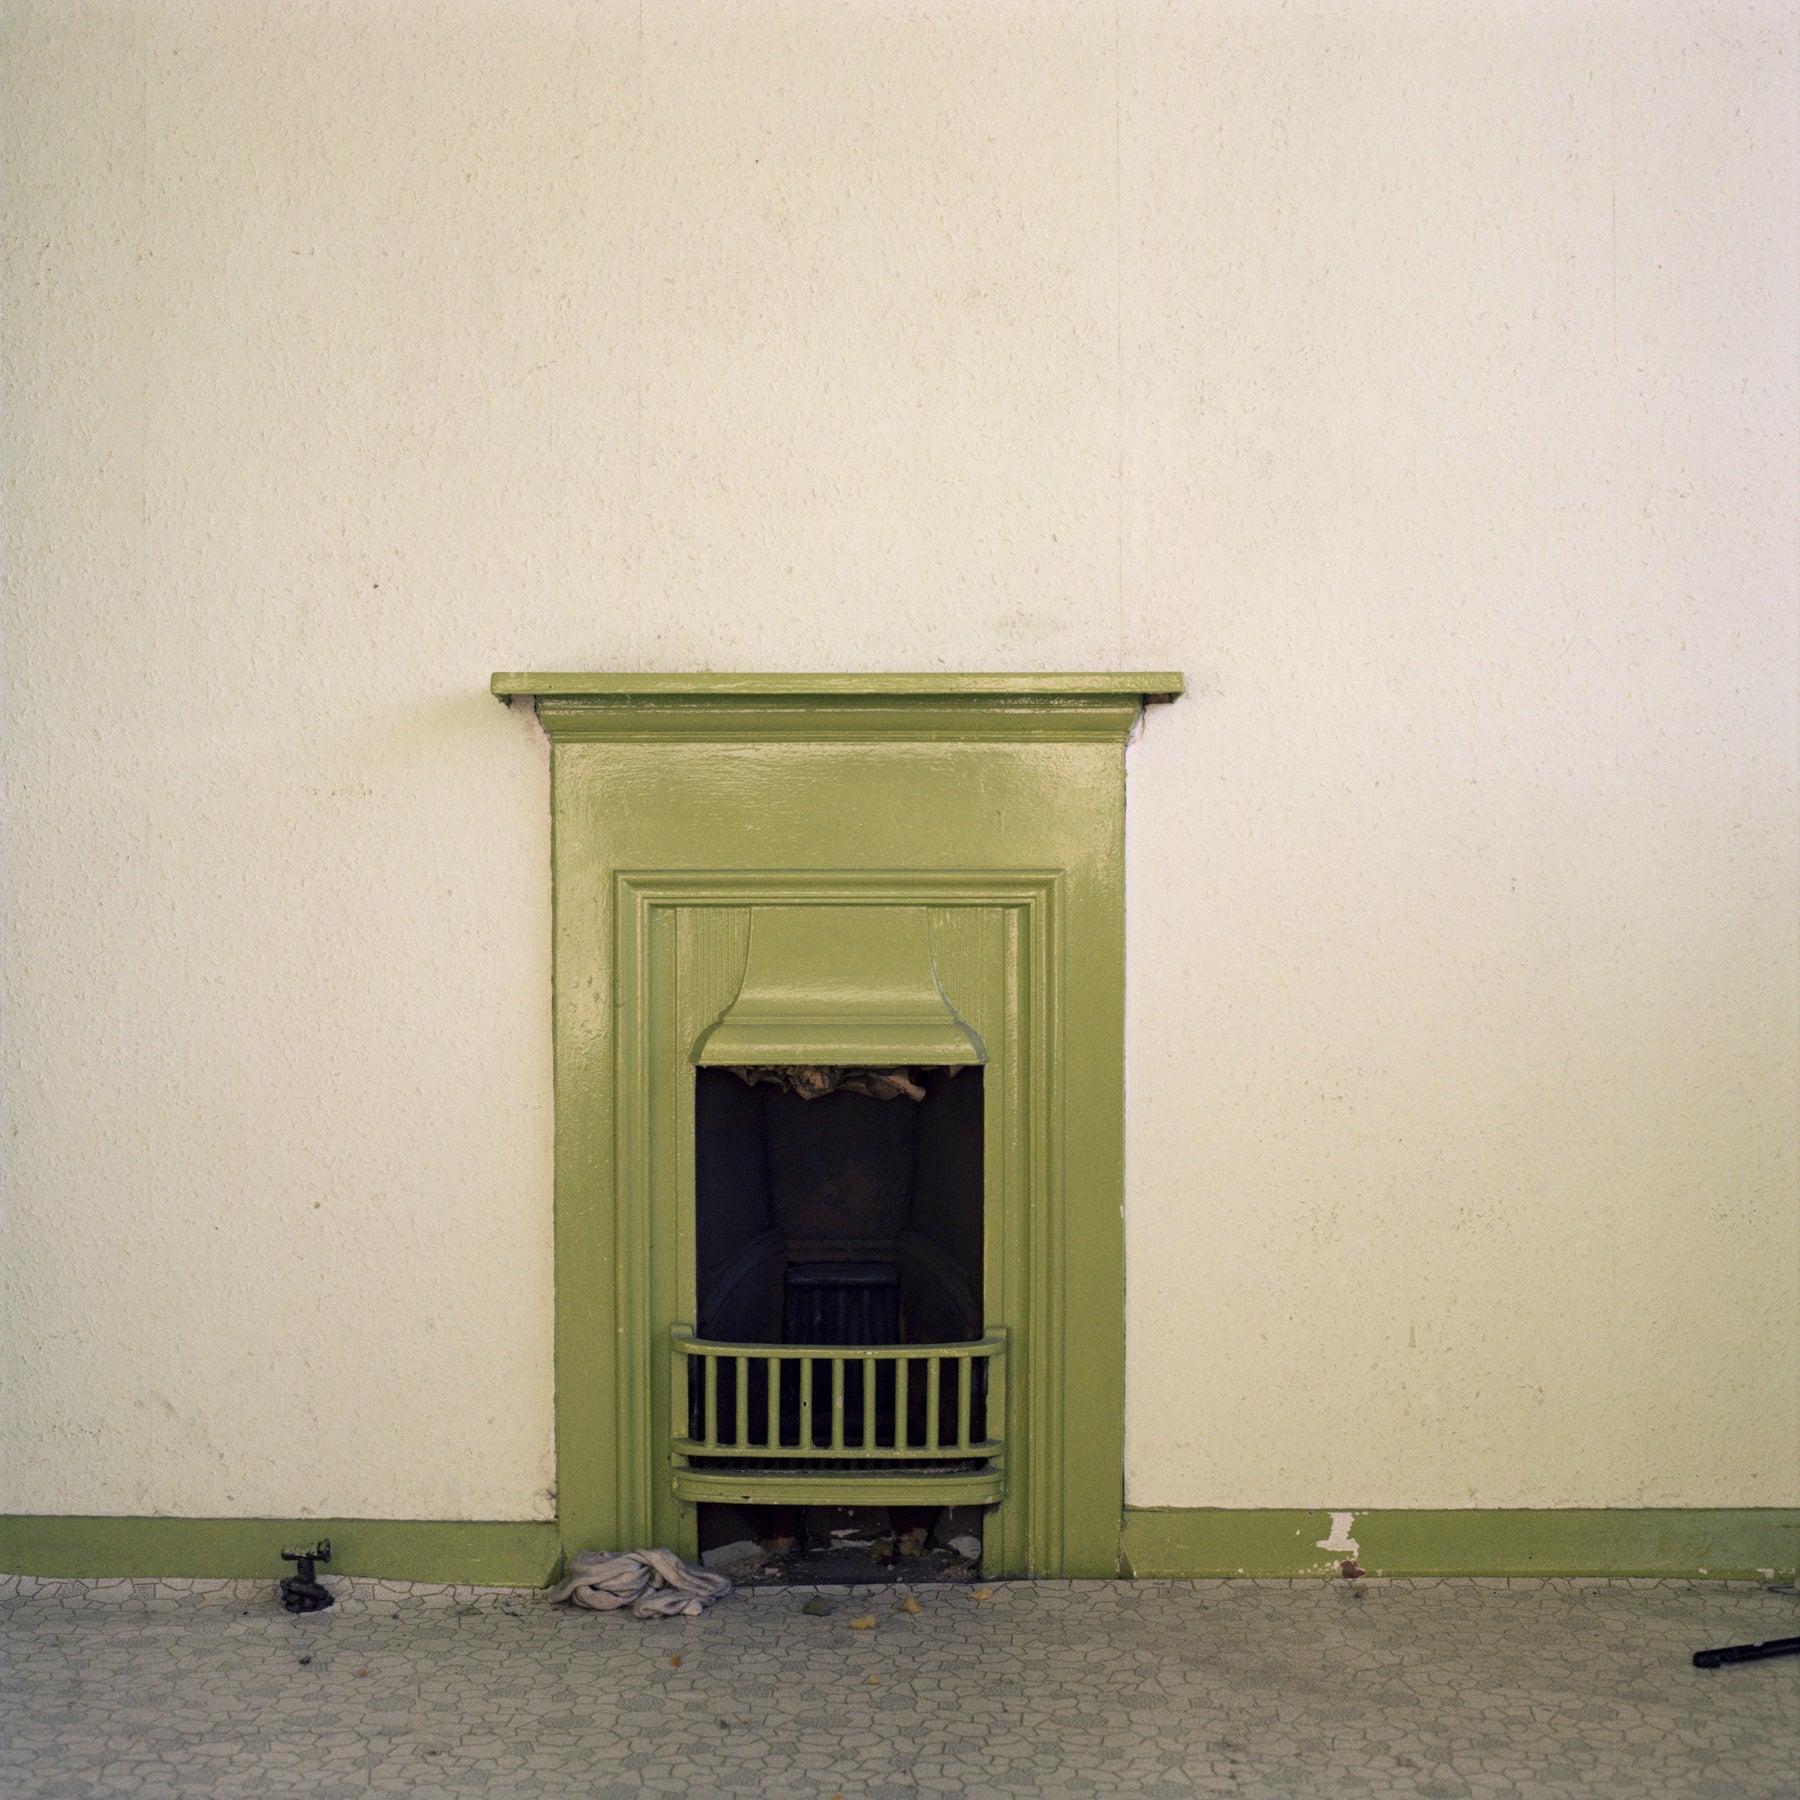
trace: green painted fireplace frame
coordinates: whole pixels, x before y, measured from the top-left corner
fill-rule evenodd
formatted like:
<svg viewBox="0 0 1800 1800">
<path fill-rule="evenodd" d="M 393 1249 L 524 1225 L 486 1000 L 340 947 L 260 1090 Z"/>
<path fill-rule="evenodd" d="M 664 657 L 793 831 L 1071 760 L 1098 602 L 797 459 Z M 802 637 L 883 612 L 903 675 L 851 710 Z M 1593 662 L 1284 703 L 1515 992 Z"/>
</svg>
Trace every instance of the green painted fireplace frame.
<svg viewBox="0 0 1800 1800">
<path fill-rule="evenodd" d="M 986 1325 L 1009 1336 L 1007 1491 L 988 1524 L 983 1566 L 991 1575 L 1114 1576 L 1122 1511 L 1124 1315 L 1123 1230 L 1124 744 L 1148 701 L 1180 694 L 1179 675 L 648 676 L 498 674 L 494 693 L 532 702 L 552 744 L 556 1153 L 555 1237 L 558 1512 L 564 1550 L 663 1543 L 694 1555 L 697 1513 L 673 1495 L 668 1332 L 693 1316 L 693 1067 L 741 988 L 755 923 L 805 907 L 806 932 L 765 928 L 760 943 L 807 943 L 808 967 L 772 971 L 770 992 L 794 991 L 819 1039 L 858 1044 L 858 1062 L 907 1061 L 906 1044 L 931 1038 L 917 1010 L 887 1026 L 879 1015 L 911 1004 L 833 980 L 832 968 L 866 966 L 875 922 L 909 915 L 929 922 L 931 1005 L 985 1054 Z"/>
</svg>

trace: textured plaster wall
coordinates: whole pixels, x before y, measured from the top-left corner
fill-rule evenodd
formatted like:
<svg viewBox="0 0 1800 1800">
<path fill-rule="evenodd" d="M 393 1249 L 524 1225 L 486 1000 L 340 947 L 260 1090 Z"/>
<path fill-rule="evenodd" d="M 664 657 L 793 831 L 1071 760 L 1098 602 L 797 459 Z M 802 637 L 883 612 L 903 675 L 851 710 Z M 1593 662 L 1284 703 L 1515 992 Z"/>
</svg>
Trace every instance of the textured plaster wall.
<svg viewBox="0 0 1800 1800">
<path fill-rule="evenodd" d="M 1179 667 L 1193 687 L 1131 750 L 1129 1496 L 1138 1505 L 1793 1504 L 1800 1492 L 1800 718 L 1795 15 L 1787 5 L 689 4 L 12 4 L 5 18 L 6 1125 L 1 1509 L 524 1518 L 552 1510 L 546 754 L 533 721 L 484 697 L 491 668 Z"/>
</svg>

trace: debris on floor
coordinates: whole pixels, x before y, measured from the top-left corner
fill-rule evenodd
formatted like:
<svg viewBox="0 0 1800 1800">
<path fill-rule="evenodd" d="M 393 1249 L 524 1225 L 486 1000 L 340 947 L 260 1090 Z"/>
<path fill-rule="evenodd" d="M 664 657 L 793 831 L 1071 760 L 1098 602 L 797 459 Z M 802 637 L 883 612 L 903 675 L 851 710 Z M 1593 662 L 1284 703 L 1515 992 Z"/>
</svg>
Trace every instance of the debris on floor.
<svg viewBox="0 0 1800 1800">
<path fill-rule="evenodd" d="M 718 1571 L 733 1571 L 741 1567 L 760 1566 L 765 1557 L 762 1545 L 754 1540 L 741 1539 L 707 1550 L 701 1555 L 701 1563 L 708 1569 Z"/>
<path fill-rule="evenodd" d="M 316 1578 L 316 1563 L 330 1561 L 332 1553 L 330 1540 L 321 1540 L 312 1547 L 304 1549 L 283 1549 L 281 1560 L 296 1564 L 295 1574 L 281 1580 L 279 1586 L 283 1606 L 288 1612 L 297 1614 L 321 1611 L 334 1605 L 334 1596 Z"/>
<path fill-rule="evenodd" d="M 1768 1640 L 1760 1643 L 1739 1644 L 1693 1652 L 1692 1661 L 1695 1668 L 1714 1669 L 1727 1664 L 1763 1660 L 1800 1654 L 1800 1636 Z"/>
<path fill-rule="evenodd" d="M 571 1560 L 569 1576 L 546 1595 L 550 1602 L 573 1601 L 577 1606 L 608 1612 L 630 1606 L 633 1616 L 641 1619 L 699 1615 L 732 1592 L 733 1583 L 720 1573 L 685 1563 L 667 1548 L 624 1552 L 579 1551 Z"/>
</svg>

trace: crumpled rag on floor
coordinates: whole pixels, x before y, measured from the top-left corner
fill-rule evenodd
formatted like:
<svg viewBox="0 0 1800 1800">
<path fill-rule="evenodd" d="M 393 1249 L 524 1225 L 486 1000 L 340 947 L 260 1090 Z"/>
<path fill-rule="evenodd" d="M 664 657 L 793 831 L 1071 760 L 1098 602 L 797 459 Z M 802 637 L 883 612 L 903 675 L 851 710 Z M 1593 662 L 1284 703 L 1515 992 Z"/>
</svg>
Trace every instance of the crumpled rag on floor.
<svg viewBox="0 0 1800 1800">
<path fill-rule="evenodd" d="M 568 1577 L 547 1595 L 551 1603 L 571 1600 L 579 1606 L 606 1612 L 630 1606 L 633 1616 L 641 1619 L 700 1614 L 731 1593 L 733 1584 L 725 1576 L 685 1563 L 665 1548 L 612 1553 L 595 1551 L 578 1552 L 570 1561 Z"/>
</svg>

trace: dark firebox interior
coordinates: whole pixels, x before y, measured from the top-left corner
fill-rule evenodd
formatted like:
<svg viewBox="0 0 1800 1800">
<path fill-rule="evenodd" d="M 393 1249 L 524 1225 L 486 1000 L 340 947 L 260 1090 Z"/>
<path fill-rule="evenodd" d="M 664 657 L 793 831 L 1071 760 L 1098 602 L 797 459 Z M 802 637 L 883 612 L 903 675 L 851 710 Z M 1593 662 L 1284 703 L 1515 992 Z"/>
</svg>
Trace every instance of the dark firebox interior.
<svg viewBox="0 0 1800 1800">
<path fill-rule="evenodd" d="M 979 1068 L 910 1070 L 926 1097 L 882 1099 L 843 1089 L 810 1100 L 771 1082 L 750 1086 L 731 1069 L 696 1070 L 696 1273 L 699 1334 L 715 1341 L 861 1344 L 965 1342 L 980 1338 L 982 1327 L 983 1185 L 982 1072 Z"/>
<path fill-rule="evenodd" d="M 983 1089 L 981 1068 L 914 1068 L 904 1072 L 925 1097 L 884 1099 L 844 1088 L 810 1099 L 776 1082 L 747 1083 L 734 1069 L 696 1070 L 696 1326 L 701 1337 L 721 1342 L 859 1345 L 956 1343 L 978 1340 L 983 1330 Z M 822 1578 L 792 1565 L 844 1533 L 845 1520 L 825 1509 L 700 1506 L 701 1549 L 742 1541 L 794 1545 L 779 1575 L 797 1579 Z M 856 1536 L 906 1543 L 907 1520 L 864 1509 L 857 1516 Z"/>
</svg>

